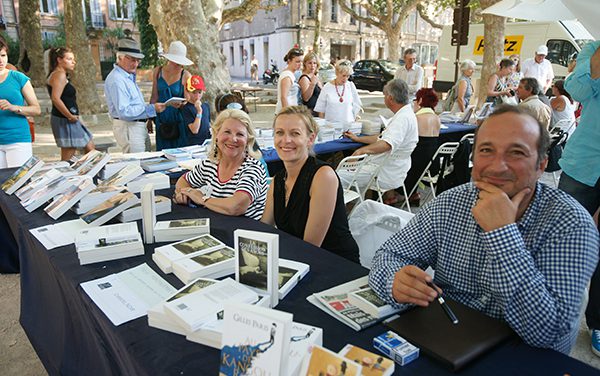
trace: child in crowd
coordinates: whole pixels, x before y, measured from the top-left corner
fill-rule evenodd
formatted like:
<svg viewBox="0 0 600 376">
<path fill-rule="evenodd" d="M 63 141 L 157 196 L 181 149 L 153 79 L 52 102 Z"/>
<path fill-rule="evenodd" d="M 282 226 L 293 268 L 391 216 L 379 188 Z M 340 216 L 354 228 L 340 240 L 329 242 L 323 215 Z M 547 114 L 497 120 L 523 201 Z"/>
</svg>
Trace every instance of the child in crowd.
<svg viewBox="0 0 600 376">
<path fill-rule="evenodd" d="M 210 108 L 208 103 L 202 103 L 201 99 L 206 89 L 202 77 L 193 74 L 186 82 L 185 92 L 187 103 L 183 106 L 181 110 L 184 121 L 187 126 L 186 130 L 187 136 L 187 145 L 202 145 L 206 139 L 210 139 Z"/>
</svg>

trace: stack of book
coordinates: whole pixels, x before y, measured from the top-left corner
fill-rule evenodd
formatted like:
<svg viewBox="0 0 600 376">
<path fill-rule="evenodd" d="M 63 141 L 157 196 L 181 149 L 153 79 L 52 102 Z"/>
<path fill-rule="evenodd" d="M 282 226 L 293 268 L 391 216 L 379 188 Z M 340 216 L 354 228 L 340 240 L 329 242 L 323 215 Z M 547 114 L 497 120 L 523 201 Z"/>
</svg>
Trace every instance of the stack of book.
<svg viewBox="0 0 600 376">
<path fill-rule="evenodd" d="M 83 214 L 80 218 L 90 225 L 93 226 L 99 226 L 107 222 L 126 209 L 140 202 L 140 199 L 132 193 L 124 189 L 122 191 Z"/>
<path fill-rule="evenodd" d="M 193 280 L 200 277 L 211 278 L 220 278 L 234 273 L 235 267 L 235 250 L 223 244 L 222 246 L 205 250 L 194 256 L 181 258 L 172 262 L 173 273 L 184 283 L 188 283 Z"/>
<path fill-rule="evenodd" d="M 140 159 L 125 156 L 118 158 L 112 158 L 104 167 L 99 174 L 100 179 L 104 180 L 110 177 L 116 173 L 120 170 L 129 165 L 140 166 Z"/>
<path fill-rule="evenodd" d="M 81 265 L 136 256 L 144 254 L 144 249 L 139 232 L 135 223 L 126 223 L 97 227 L 93 227 L 82 230 L 75 236 L 75 245 L 78 257 Z"/>
<path fill-rule="evenodd" d="M 21 201 L 21 205 L 30 213 L 43 205 L 51 199 L 60 195 L 71 187 L 75 186 L 77 184 L 83 179 L 88 179 L 90 178 L 77 176 L 71 177 L 58 176 L 58 178 L 35 192 L 28 198 Z"/>
<path fill-rule="evenodd" d="M 9 195 L 13 194 L 16 191 L 27 182 L 36 171 L 37 171 L 44 165 L 44 161 L 34 156 L 33 156 L 28 160 L 26 161 L 24 165 L 15 171 L 0 187 L 3 191 Z"/>
<path fill-rule="evenodd" d="M 172 263 L 175 261 L 185 257 L 193 257 L 211 249 L 224 246 L 224 244 L 217 239 L 208 234 L 205 234 L 200 236 L 156 248 L 152 258 L 162 271 L 167 274 L 173 272 Z"/>
<path fill-rule="evenodd" d="M 22 201 L 26 200 L 32 196 L 35 192 L 50 184 L 61 177 L 61 173 L 55 169 L 51 169 L 49 170 L 45 170 L 42 175 L 38 175 L 34 180 L 33 176 L 29 183 L 23 186 L 15 192 L 15 195 Z"/>
<path fill-rule="evenodd" d="M 125 210 L 117 216 L 117 220 L 121 222 L 129 222 L 136 221 L 142 219 L 142 211 L 141 202 L 136 204 Z M 164 196 L 155 196 L 155 203 L 156 215 L 165 214 L 171 212 L 171 199 Z"/>
<path fill-rule="evenodd" d="M 143 169 L 148 172 L 152 172 L 163 171 L 178 167 L 178 165 L 176 162 L 163 157 L 155 158 L 150 159 L 142 160 L 140 164 Z"/>
<path fill-rule="evenodd" d="M 49 205 L 44 208 L 45 212 L 51 217 L 56 220 L 68 210 L 85 195 L 95 188 L 95 186 L 90 177 L 82 177 L 79 182 L 71 186 L 59 196 L 55 197 L 53 201 Z"/>
<path fill-rule="evenodd" d="M 171 242 L 183 240 L 202 234 L 208 234 L 210 231 L 210 222 L 209 218 L 199 218 L 195 219 L 183 219 L 157 222 L 154 226 L 154 242 Z"/>
<path fill-rule="evenodd" d="M 170 188 L 170 181 L 168 176 L 164 173 L 156 172 L 158 173 L 145 174 L 138 177 L 126 184 L 128 190 L 133 193 L 137 193 L 141 192 L 144 186 L 148 184 L 152 184 L 155 190 L 166 189 Z"/>
<path fill-rule="evenodd" d="M 168 159 L 172 161 L 179 161 L 183 160 L 192 159 L 192 153 L 188 150 L 181 148 L 171 148 L 169 149 L 163 149 L 164 156 Z"/>
</svg>

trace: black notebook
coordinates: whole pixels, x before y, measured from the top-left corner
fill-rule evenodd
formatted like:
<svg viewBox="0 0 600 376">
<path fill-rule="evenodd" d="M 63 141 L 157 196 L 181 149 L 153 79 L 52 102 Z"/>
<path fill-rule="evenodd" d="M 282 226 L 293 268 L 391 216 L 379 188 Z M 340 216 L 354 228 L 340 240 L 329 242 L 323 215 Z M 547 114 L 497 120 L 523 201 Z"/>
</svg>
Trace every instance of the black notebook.
<svg viewBox="0 0 600 376">
<path fill-rule="evenodd" d="M 488 352 L 496 346 L 507 340 L 516 336 L 507 323 L 490 317 L 482 313 L 457 302 L 446 299 L 446 301 L 459 320 L 459 324 L 453 325 L 437 301 L 432 302 L 427 308 L 417 307 L 403 313 L 398 317 L 386 323 L 389 328 L 419 348 L 424 353 L 442 362 L 454 371 L 458 371 L 480 356 Z"/>
</svg>

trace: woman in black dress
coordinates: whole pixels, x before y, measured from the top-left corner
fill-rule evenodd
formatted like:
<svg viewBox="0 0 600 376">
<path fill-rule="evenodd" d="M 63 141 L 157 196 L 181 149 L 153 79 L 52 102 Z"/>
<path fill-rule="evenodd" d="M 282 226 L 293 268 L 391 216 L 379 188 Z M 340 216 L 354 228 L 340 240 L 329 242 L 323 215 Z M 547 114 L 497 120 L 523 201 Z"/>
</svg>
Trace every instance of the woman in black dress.
<svg viewBox="0 0 600 376">
<path fill-rule="evenodd" d="M 281 230 L 303 239 L 310 243 L 333 252 L 355 262 L 359 263 L 359 252 L 358 247 L 349 230 L 343 196 L 343 191 L 338 177 L 333 168 L 312 156 L 312 148 L 318 131 L 318 127 L 307 108 L 303 106 L 291 106 L 283 109 L 276 117 L 274 123 L 274 143 L 278 154 L 284 165 L 284 169 L 276 174 L 268 192 L 266 206 L 261 221 L 268 224 L 275 225 Z"/>
<path fill-rule="evenodd" d="M 319 116 L 319 114 L 313 111 L 315 106 L 323 85 L 318 76 L 319 65 L 318 56 L 312 52 L 307 54 L 306 54 L 303 60 L 303 70 L 298 82 L 299 83 L 302 99 L 302 103 L 312 111 L 313 116 Z"/>
</svg>

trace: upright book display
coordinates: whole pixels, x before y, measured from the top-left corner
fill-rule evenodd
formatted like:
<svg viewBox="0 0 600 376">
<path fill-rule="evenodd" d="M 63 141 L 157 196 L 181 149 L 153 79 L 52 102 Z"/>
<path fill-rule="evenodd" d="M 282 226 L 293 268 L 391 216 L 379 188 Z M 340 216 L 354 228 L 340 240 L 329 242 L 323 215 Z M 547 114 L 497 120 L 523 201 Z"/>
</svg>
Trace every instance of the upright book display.
<svg viewBox="0 0 600 376">
<path fill-rule="evenodd" d="M 234 241 L 236 253 L 235 270 L 236 281 L 249 286 L 259 293 L 270 295 L 272 307 L 277 306 L 279 299 L 278 287 L 279 255 L 278 248 L 279 238 L 277 234 L 243 230 L 238 229 L 234 231 Z"/>
<path fill-rule="evenodd" d="M 155 199 L 154 188 L 152 184 L 147 184 L 142 190 L 140 196 L 141 196 L 142 216 L 142 224 L 143 236 L 145 244 L 150 244 L 154 243 L 154 228 L 156 221 L 156 216 Z"/>
</svg>

